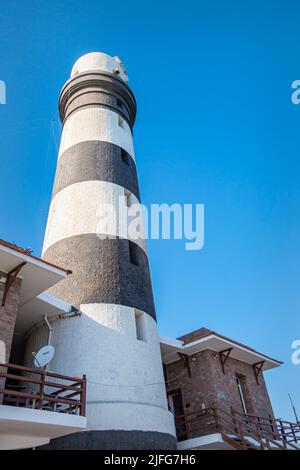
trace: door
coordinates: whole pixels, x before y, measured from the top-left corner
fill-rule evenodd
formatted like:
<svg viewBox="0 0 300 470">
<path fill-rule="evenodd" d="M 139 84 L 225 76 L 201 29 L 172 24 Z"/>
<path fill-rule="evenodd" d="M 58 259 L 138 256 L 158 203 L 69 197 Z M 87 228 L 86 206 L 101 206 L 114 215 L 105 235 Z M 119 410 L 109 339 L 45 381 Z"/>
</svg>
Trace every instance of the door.
<svg viewBox="0 0 300 470">
<path fill-rule="evenodd" d="M 177 436 L 179 440 L 186 439 L 186 429 L 184 411 L 183 401 L 181 389 L 178 389 L 168 392 L 168 402 L 170 410 L 174 416 Z"/>
</svg>

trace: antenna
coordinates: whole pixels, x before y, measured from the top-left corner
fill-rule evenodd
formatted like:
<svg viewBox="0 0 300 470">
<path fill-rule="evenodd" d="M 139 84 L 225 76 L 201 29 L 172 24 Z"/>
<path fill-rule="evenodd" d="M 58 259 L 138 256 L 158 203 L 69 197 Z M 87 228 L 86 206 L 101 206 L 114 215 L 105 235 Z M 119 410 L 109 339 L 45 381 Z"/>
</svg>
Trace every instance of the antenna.
<svg viewBox="0 0 300 470">
<path fill-rule="evenodd" d="M 54 356 L 55 352 L 54 346 L 48 345 L 43 347 L 37 352 L 38 353 L 32 352 L 32 354 L 34 358 L 34 366 L 38 368 L 42 368 L 48 365 Z"/>
<path fill-rule="evenodd" d="M 296 420 L 297 423 L 299 423 L 298 417 L 296 412 L 296 408 L 295 407 L 290 393 L 288 393 L 289 398 L 292 406 L 293 410 Z"/>
</svg>

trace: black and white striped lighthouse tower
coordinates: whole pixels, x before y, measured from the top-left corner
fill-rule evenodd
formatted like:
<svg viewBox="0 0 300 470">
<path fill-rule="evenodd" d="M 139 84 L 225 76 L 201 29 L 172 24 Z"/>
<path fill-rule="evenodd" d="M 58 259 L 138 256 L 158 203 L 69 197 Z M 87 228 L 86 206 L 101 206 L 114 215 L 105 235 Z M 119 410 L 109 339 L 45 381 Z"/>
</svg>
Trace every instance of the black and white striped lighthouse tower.
<svg viewBox="0 0 300 470">
<path fill-rule="evenodd" d="M 87 374 L 88 383 L 87 412 L 89 430 L 52 441 L 51 448 L 106 449 L 175 449 L 176 445 L 173 417 L 168 411 L 146 246 L 142 237 L 132 239 L 116 226 L 113 213 L 109 214 L 109 207 L 116 207 L 120 198 L 125 198 L 127 205 L 140 204 L 140 200 L 132 135 L 136 112 L 136 101 L 127 83 L 127 75 L 119 58 L 96 52 L 82 56 L 74 65 L 71 76 L 61 91 L 59 106 L 63 127 L 55 180 L 43 249 L 43 259 L 70 268 L 73 273 L 54 288 L 51 294 L 77 307 L 82 314 L 68 319 L 58 319 L 52 323 L 52 343 L 57 351 L 50 368 L 71 375 Z M 99 216 L 99 207 L 107 204 L 108 217 Z M 34 333 L 35 345 L 44 334 L 42 327 Z"/>
</svg>

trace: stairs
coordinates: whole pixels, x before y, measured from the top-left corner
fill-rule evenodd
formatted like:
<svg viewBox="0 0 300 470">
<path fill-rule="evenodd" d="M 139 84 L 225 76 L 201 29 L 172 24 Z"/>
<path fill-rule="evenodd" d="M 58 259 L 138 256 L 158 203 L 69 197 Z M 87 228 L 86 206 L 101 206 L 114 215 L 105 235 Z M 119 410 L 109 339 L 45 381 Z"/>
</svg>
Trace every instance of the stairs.
<svg viewBox="0 0 300 470">
<path fill-rule="evenodd" d="M 262 433 L 255 432 L 255 430 L 248 430 L 242 429 L 237 433 L 229 433 L 223 432 L 221 433 L 224 441 L 231 445 L 233 447 L 239 450 L 300 450 L 300 448 L 294 443 L 286 442 L 282 439 L 272 439 L 269 435 Z"/>
<path fill-rule="evenodd" d="M 233 447 L 238 450 L 263 450 L 257 444 L 256 442 L 252 442 L 246 438 L 246 437 L 242 439 L 238 437 L 230 435 L 228 435 L 225 433 L 221 433 L 222 435 L 223 440 Z"/>
<path fill-rule="evenodd" d="M 246 415 L 236 411 L 232 408 L 228 411 L 215 407 L 210 407 L 177 417 L 176 422 L 177 436 L 183 440 L 198 436 L 203 436 L 215 432 L 221 433 L 223 440 L 233 448 L 239 450 L 300 450 L 300 423 L 292 423 L 285 421 L 251 415 Z"/>
</svg>

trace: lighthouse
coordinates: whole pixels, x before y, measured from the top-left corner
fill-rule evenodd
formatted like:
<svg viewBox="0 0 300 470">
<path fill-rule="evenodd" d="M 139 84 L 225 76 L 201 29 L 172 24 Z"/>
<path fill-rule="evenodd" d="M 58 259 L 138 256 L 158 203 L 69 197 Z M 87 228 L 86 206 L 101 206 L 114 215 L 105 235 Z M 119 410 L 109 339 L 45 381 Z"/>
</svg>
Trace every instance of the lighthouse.
<svg viewBox="0 0 300 470">
<path fill-rule="evenodd" d="M 51 449 L 176 449 L 176 443 L 173 415 L 168 410 L 146 244 L 143 237 L 132 237 L 122 225 L 117 224 L 115 214 L 132 206 L 138 207 L 140 203 L 139 189 L 132 133 L 136 115 L 136 100 L 129 86 L 126 70 L 120 59 L 94 51 L 79 58 L 73 67 L 70 78 L 63 87 L 59 100 L 59 110 L 62 123 L 62 132 L 55 178 L 43 248 L 43 258 L 49 262 L 67 267 L 73 273 L 48 292 L 52 295 L 78 308 L 78 315 L 57 318 L 51 322 L 51 342 L 56 352 L 51 364 L 51 370 L 76 376 L 87 375 L 87 430 L 50 441 Z M 46 343 L 47 325 L 41 325 L 32 332 L 27 343 L 28 354 Z M 139 226 L 143 224 L 140 213 Z"/>
</svg>

